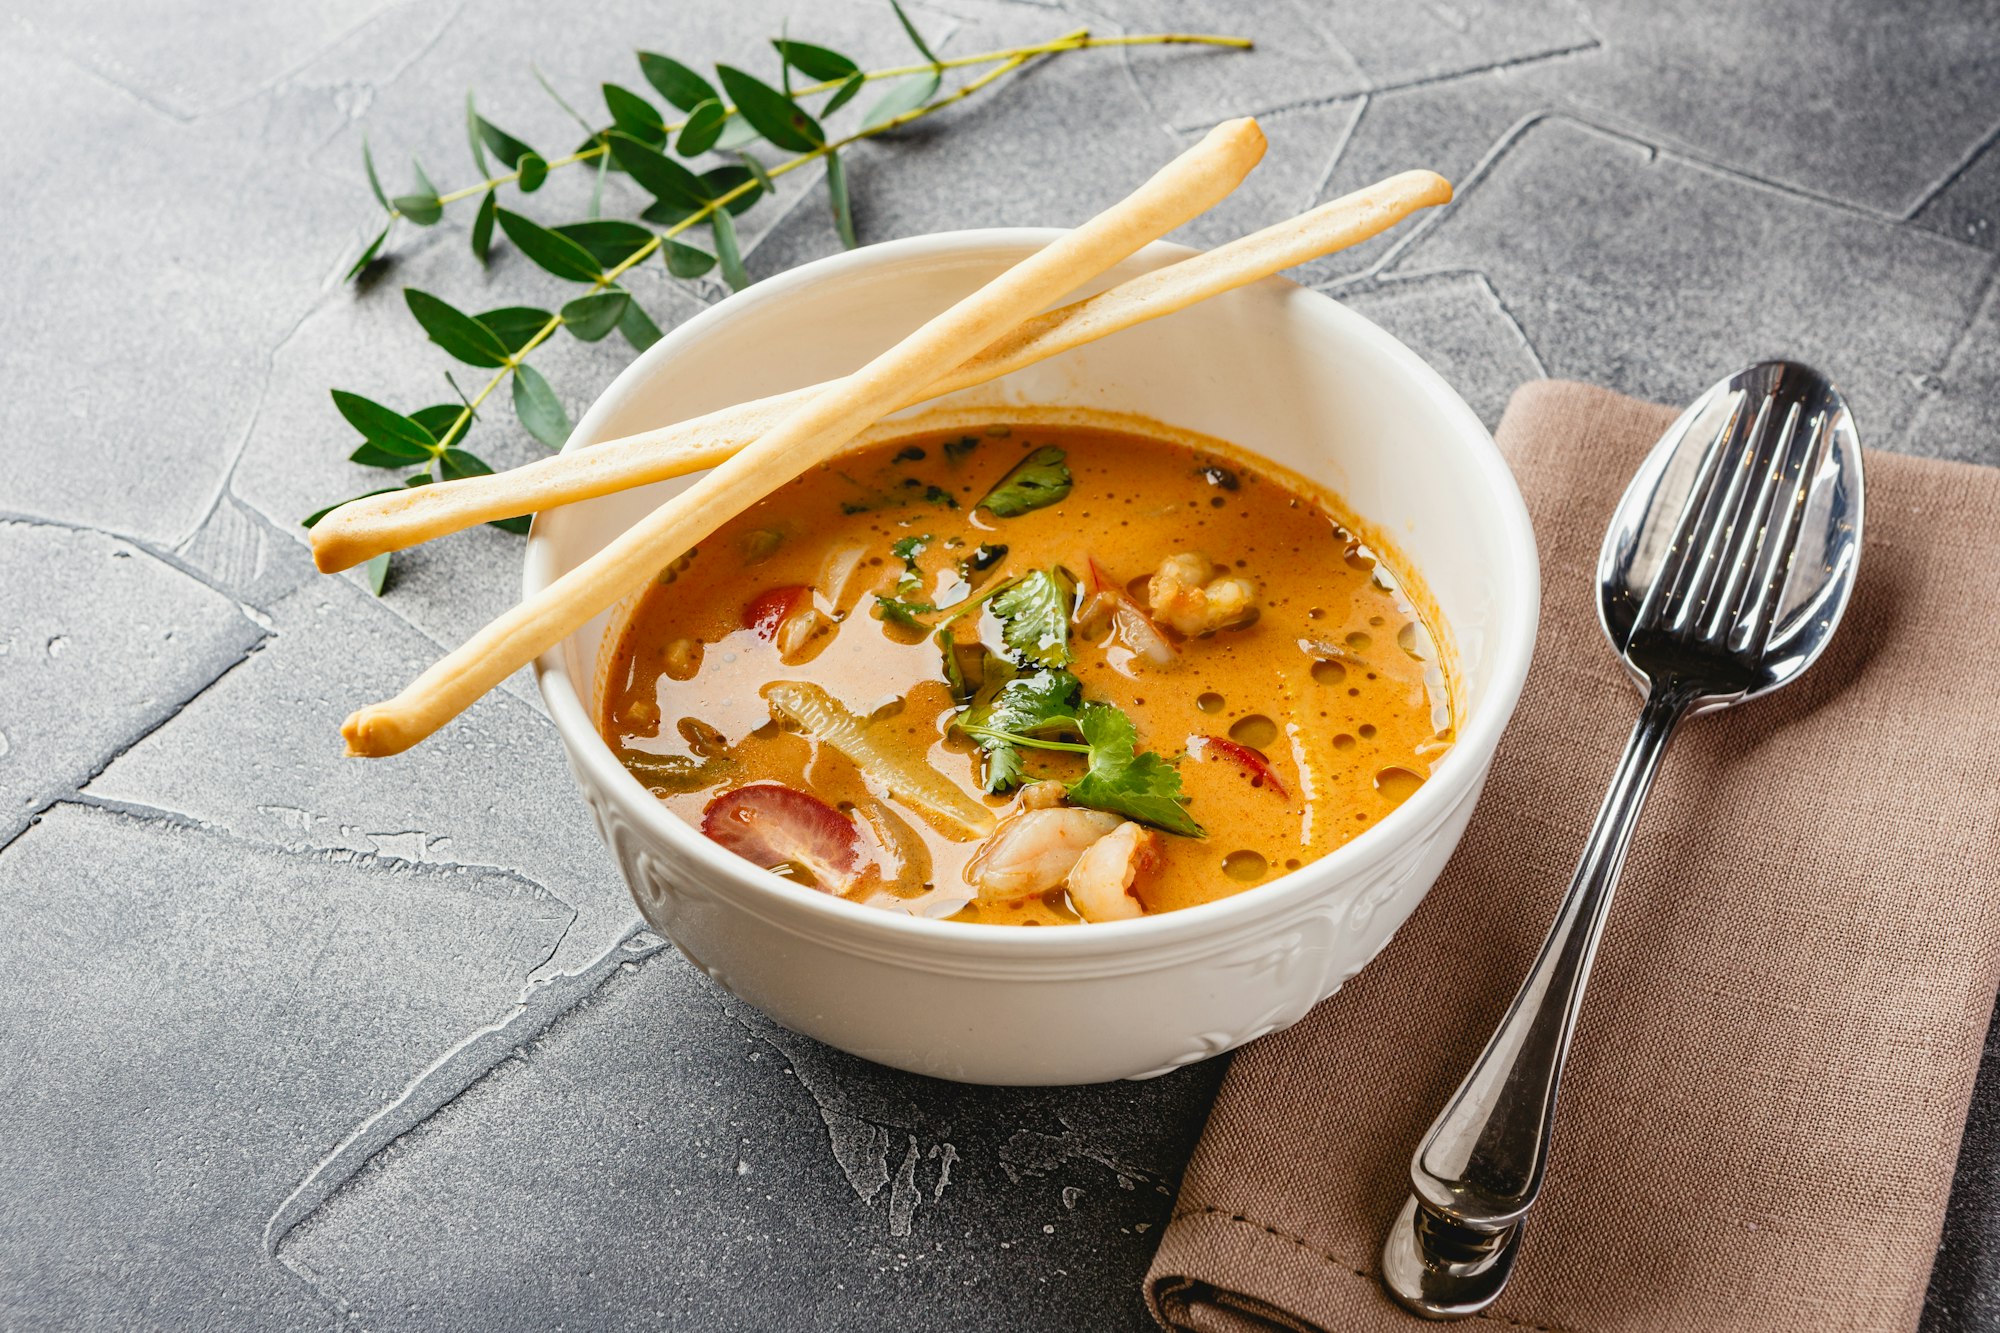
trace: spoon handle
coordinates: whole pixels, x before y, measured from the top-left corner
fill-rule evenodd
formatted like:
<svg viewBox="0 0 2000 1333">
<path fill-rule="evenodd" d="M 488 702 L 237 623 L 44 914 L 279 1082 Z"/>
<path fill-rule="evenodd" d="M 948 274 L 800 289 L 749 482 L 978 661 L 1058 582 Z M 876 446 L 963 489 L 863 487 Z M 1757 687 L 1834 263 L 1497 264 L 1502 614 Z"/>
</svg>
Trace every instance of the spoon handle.
<svg viewBox="0 0 2000 1333">
<path fill-rule="evenodd" d="M 1559 1080 L 1595 952 L 1637 820 L 1673 730 L 1689 709 L 1693 693 L 1672 680 L 1651 687 L 1549 934 L 1503 1020 L 1420 1144 L 1410 1167 L 1415 1195 L 1393 1228 L 1384 1256 L 1384 1275 L 1397 1299 L 1435 1318 L 1472 1314 L 1496 1297 L 1511 1265 L 1516 1231 L 1537 1198 L 1548 1157 Z"/>
</svg>

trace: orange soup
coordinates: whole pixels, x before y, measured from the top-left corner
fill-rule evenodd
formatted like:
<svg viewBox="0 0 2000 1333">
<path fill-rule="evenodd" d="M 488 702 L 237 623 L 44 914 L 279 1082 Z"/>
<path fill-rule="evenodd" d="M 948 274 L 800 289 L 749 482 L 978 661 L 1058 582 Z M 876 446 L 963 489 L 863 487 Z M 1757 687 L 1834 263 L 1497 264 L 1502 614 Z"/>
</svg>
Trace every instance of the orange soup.
<svg viewBox="0 0 2000 1333">
<path fill-rule="evenodd" d="M 670 809 L 729 849 L 804 885 L 877 907 L 972 922 L 1027 925 L 1127 919 L 1215 900 L 1278 877 L 1362 834 L 1416 790 L 1452 739 L 1448 695 L 1429 628 L 1395 577 L 1323 492 L 1231 453 L 1123 431 L 1001 422 L 973 430 L 917 434 L 862 449 L 795 479 L 673 563 L 633 608 L 610 663 L 600 728 L 621 759 Z"/>
</svg>

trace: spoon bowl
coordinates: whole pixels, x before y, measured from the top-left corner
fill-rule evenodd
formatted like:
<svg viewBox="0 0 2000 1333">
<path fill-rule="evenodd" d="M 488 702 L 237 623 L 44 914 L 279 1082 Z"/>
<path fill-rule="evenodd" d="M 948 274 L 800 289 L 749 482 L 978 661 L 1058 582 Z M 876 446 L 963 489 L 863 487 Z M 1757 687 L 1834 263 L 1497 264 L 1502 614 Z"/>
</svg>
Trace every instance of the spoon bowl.
<svg viewBox="0 0 2000 1333">
<path fill-rule="evenodd" d="M 1863 488 L 1859 440 L 1843 396 L 1823 375 L 1796 363 L 1777 361 L 1750 366 L 1710 388 L 1672 424 L 1646 459 L 1613 514 L 1597 567 L 1600 625 L 1643 691 L 1661 676 L 1700 674 L 1707 688 L 1688 708 L 1692 717 L 1768 693 L 1802 673 L 1822 652 L 1851 595 L 1860 548 Z M 1673 599 L 1679 617 L 1669 624 L 1657 613 Z"/>
</svg>

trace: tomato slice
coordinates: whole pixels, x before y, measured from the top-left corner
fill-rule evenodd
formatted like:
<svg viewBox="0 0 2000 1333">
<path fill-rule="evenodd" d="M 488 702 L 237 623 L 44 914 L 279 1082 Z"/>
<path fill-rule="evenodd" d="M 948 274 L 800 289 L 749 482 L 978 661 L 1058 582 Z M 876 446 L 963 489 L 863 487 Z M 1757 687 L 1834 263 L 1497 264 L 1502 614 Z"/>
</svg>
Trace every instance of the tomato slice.
<svg viewBox="0 0 2000 1333">
<path fill-rule="evenodd" d="M 1289 799 L 1288 789 L 1259 751 L 1228 739 L 1209 735 L 1191 737 L 1190 750 L 1217 755 L 1235 763 L 1254 779 L 1263 781 L 1280 796 Z"/>
<path fill-rule="evenodd" d="M 737 788 L 712 799 L 704 809 L 701 830 L 704 835 L 735 854 L 768 869 L 790 863 L 807 869 L 819 887 L 835 893 L 851 884 L 862 857 L 862 841 L 851 819 L 810 794 L 776 783 L 759 783 Z"/>
<path fill-rule="evenodd" d="M 760 637 L 768 641 L 774 638 L 779 628 L 811 594 L 811 589 L 803 585 L 787 585 L 769 589 L 747 603 L 742 612 L 740 623 L 744 629 L 755 631 Z"/>
</svg>

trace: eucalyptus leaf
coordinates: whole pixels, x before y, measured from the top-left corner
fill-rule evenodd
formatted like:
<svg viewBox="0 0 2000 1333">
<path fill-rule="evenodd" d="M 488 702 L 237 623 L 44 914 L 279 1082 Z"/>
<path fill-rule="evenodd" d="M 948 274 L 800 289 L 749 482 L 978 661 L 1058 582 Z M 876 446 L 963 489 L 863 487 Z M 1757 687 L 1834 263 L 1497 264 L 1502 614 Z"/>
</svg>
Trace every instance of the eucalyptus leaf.
<svg viewBox="0 0 2000 1333">
<path fill-rule="evenodd" d="M 390 226 L 385 226 L 364 249 L 345 275 L 345 280 L 352 281 L 375 259 L 389 234 Z"/>
<path fill-rule="evenodd" d="M 584 129 L 586 134 L 595 135 L 597 131 L 554 87 L 540 69 L 531 62 L 530 67 L 535 79 L 549 97 L 563 110 Z"/>
<path fill-rule="evenodd" d="M 712 269 L 716 262 L 715 256 L 697 247 L 678 240 L 665 241 L 666 263 L 672 275 L 686 280 L 700 277 Z"/>
<path fill-rule="evenodd" d="M 493 230 L 495 225 L 497 205 L 497 190 L 488 190 L 482 198 L 470 235 L 470 244 L 473 252 L 483 265 L 489 258 Z"/>
<path fill-rule="evenodd" d="M 311 528 L 335 510 L 355 500 L 381 495 L 402 492 L 403 487 L 380 488 L 349 497 L 314 512 L 301 521 L 301 527 Z"/>
<path fill-rule="evenodd" d="M 530 532 L 533 515 L 522 515 L 503 519 L 489 521 L 488 525 L 513 534 L 524 536 Z"/>
<path fill-rule="evenodd" d="M 686 167 L 649 146 L 621 133 L 613 133 L 609 138 L 610 148 L 615 161 L 643 188 L 665 202 L 697 209 L 708 197 L 698 177 Z"/>
<path fill-rule="evenodd" d="M 844 165 L 838 152 L 828 152 L 826 160 L 826 178 L 837 231 L 844 246 L 853 250 L 858 244 L 855 231 Z"/>
<path fill-rule="evenodd" d="M 444 451 L 439 460 L 441 469 L 448 479 L 491 474 L 494 469 L 483 460 L 466 451 L 453 448 Z"/>
<path fill-rule="evenodd" d="M 556 276 L 576 281 L 595 281 L 603 271 L 596 260 L 588 251 L 571 239 L 541 226 L 530 219 L 503 208 L 497 214 L 501 227 L 511 241 L 535 264 Z"/>
<path fill-rule="evenodd" d="M 474 114 L 473 119 L 478 136 L 500 161 L 510 168 L 519 168 L 523 159 L 534 154 L 533 150 L 524 142 L 503 130 L 485 118 Z"/>
<path fill-rule="evenodd" d="M 664 121 L 657 109 L 646 99 L 615 83 L 606 82 L 601 85 L 602 95 L 618 129 L 648 144 L 664 144 L 667 134 Z"/>
<path fill-rule="evenodd" d="M 728 120 L 727 108 L 718 100 L 710 100 L 702 103 L 690 113 L 677 141 L 677 150 L 683 157 L 696 157 L 711 150 L 719 139 Z"/>
<path fill-rule="evenodd" d="M 868 110 L 863 119 L 862 129 L 872 129 L 887 123 L 925 104 L 938 90 L 941 80 L 937 70 L 928 70 L 905 78 L 894 84 L 889 91 Z"/>
<path fill-rule="evenodd" d="M 740 291 L 752 283 L 743 265 L 734 220 L 726 209 L 712 213 L 710 220 L 715 240 L 718 259 L 723 277 L 732 289 Z"/>
<path fill-rule="evenodd" d="M 740 212 L 755 202 L 757 194 L 776 194 L 778 188 L 754 152 L 739 149 L 735 156 L 742 159 L 742 175 L 729 166 L 720 166 L 703 177 L 717 176 L 712 185 L 718 199 L 744 182 L 744 178 L 756 178 L 756 190 L 730 201 L 730 212 Z M 736 176 L 733 181 L 725 176 Z"/>
<path fill-rule="evenodd" d="M 419 462 L 427 462 L 430 456 L 426 451 L 414 457 L 374 442 L 365 441 L 349 455 L 349 461 L 365 466 L 388 469 L 402 469 Z"/>
<path fill-rule="evenodd" d="M 427 194 L 412 194 L 397 196 L 391 202 L 395 210 L 415 225 L 429 227 L 441 219 L 444 207 L 435 193 Z"/>
<path fill-rule="evenodd" d="M 890 4 L 903 28 L 920 53 L 934 65 L 939 63 L 939 59 L 929 46 L 905 11 L 897 0 L 890 0 Z"/>
<path fill-rule="evenodd" d="M 607 267 L 615 266 L 654 242 L 656 236 L 650 229 L 635 223 L 618 219 L 600 219 L 560 225 L 551 230 L 581 245 L 601 264 Z"/>
<path fill-rule="evenodd" d="M 691 207 L 656 198 L 652 203 L 642 210 L 639 216 L 646 221 L 662 226 L 673 226 L 683 222 L 701 212 L 701 207 Z"/>
<path fill-rule="evenodd" d="M 522 193 L 532 193 L 539 189 L 546 179 L 549 171 L 548 162 L 538 154 L 530 152 L 521 159 L 518 168 L 519 172 L 518 185 Z"/>
<path fill-rule="evenodd" d="M 476 317 L 479 322 L 495 334 L 510 354 L 518 353 L 545 327 L 556 317 L 553 313 L 544 309 L 517 306 L 500 308 L 482 313 Z"/>
<path fill-rule="evenodd" d="M 512 400 L 518 418 L 531 435 L 552 449 L 560 449 L 570 433 L 571 425 L 559 399 L 546 379 L 530 365 L 515 366 L 513 374 Z"/>
<path fill-rule="evenodd" d="M 475 165 L 482 177 L 490 175 L 490 169 L 479 131 L 479 118 L 476 111 L 474 95 L 469 89 L 466 96 L 466 113 L 468 142 Z"/>
<path fill-rule="evenodd" d="M 357 394 L 336 389 L 331 391 L 333 402 L 345 420 L 368 441 L 409 461 L 421 461 L 432 455 L 438 443 L 435 433 L 419 421 Z"/>
<path fill-rule="evenodd" d="M 705 100 L 721 100 L 714 87 L 693 69 L 670 57 L 647 51 L 638 51 L 637 57 L 642 73 L 648 82 L 672 105 L 684 112 L 691 112 Z"/>
<path fill-rule="evenodd" d="M 758 141 L 759 136 L 756 130 L 740 113 L 732 111 L 727 118 L 722 131 L 715 145 L 717 150 L 730 151 Z"/>
<path fill-rule="evenodd" d="M 629 294 L 621 289 L 613 288 L 574 299 L 565 305 L 561 311 L 565 325 L 573 335 L 585 342 L 595 342 L 605 337 L 616 327 L 629 302 Z"/>
<path fill-rule="evenodd" d="M 391 564 L 391 553 L 385 552 L 368 560 L 362 567 L 363 577 L 372 594 L 378 598 L 382 596 L 387 585 Z"/>
<path fill-rule="evenodd" d="M 825 143 L 824 132 L 814 118 L 784 94 L 750 75 L 731 66 L 718 64 L 717 70 L 724 88 L 743 117 L 768 141 L 778 147 L 796 152 L 809 152 Z"/>
<path fill-rule="evenodd" d="M 808 43 L 775 38 L 772 44 L 785 62 L 814 80 L 828 82 L 845 79 L 860 71 L 857 65 L 851 58 L 827 48 Z"/>
<path fill-rule="evenodd" d="M 867 80 L 864 74 L 857 72 L 847 77 L 835 91 L 833 95 L 822 108 L 820 113 L 823 117 L 831 115 L 845 105 L 859 93 Z"/>
<path fill-rule="evenodd" d="M 496 368 L 506 364 L 509 351 L 491 329 L 440 299 L 416 288 L 404 288 L 405 298 L 411 312 L 433 341 L 456 359 L 476 366 Z"/>
<path fill-rule="evenodd" d="M 410 418 L 430 432 L 442 444 L 450 444 L 462 436 L 470 426 L 474 415 L 464 406 L 454 402 L 421 408 L 410 414 Z"/>
<path fill-rule="evenodd" d="M 635 351 L 642 352 L 660 340 L 664 333 L 637 301 L 628 299 L 618 321 L 618 330 Z"/>
<path fill-rule="evenodd" d="M 364 132 L 362 147 L 365 173 L 372 193 L 380 205 L 386 210 L 391 207 L 381 183 L 375 166 L 372 159 L 372 153 L 367 136 Z"/>
</svg>

